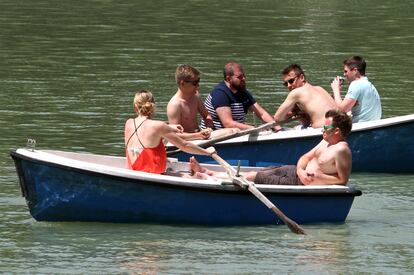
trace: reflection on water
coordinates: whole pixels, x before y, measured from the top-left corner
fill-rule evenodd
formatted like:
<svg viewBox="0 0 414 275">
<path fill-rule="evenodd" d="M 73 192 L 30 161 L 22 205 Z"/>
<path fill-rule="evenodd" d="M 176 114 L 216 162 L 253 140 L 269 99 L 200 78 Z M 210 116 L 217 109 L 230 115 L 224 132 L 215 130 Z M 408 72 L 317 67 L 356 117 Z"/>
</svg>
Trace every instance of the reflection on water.
<svg viewBox="0 0 414 275">
<path fill-rule="evenodd" d="M 152 252 L 148 252 L 141 256 L 134 256 L 135 252 L 131 252 L 131 255 L 126 254 L 122 255 L 123 260 L 120 265 L 121 272 L 128 272 L 128 274 L 158 274 L 161 272 L 166 272 L 169 270 L 163 270 L 158 266 L 158 262 L 161 256 Z"/>
<path fill-rule="evenodd" d="M 165 110 L 167 102 L 176 90 L 174 72 L 178 64 L 189 63 L 202 71 L 200 90 L 203 97 L 221 80 L 222 67 L 228 60 L 236 60 L 244 65 L 247 75 L 248 87 L 262 105 L 272 114 L 285 97 L 287 92 L 281 81 L 280 72 L 286 65 L 296 62 L 302 65 L 310 82 L 330 90 L 331 79 L 342 72 L 342 60 L 354 54 L 364 55 L 368 63 L 367 74 L 380 92 L 385 117 L 412 113 L 414 102 L 413 81 L 409 73 L 413 66 L 412 1 L 318 1 L 294 0 L 287 3 L 267 0 L 230 2 L 193 0 L 178 4 L 174 1 L 94 1 L 20 1 L 2 0 L 0 4 L 0 115 L 0 228 L 2 235 L 0 242 L 0 272 L 5 273 L 73 273 L 168 273 L 332 273 L 336 274 L 365 272 L 370 273 L 410 273 L 413 268 L 414 175 L 353 174 L 352 179 L 364 193 L 357 198 L 345 224 L 321 224 L 304 226 L 310 236 L 295 236 L 285 226 L 237 227 L 230 228 L 80 223 L 50 223 L 36 222 L 31 218 L 20 192 L 13 164 L 8 154 L 9 150 L 25 145 L 27 138 L 35 138 L 39 148 L 83 151 L 115 155 L 123 154 L 123 128 L 125 120 L 132 115 L 132 100 L 135 90 L 146 88 L 154 91 L 158 110 L 156 118 L 166 119 Z"/>
</svg>

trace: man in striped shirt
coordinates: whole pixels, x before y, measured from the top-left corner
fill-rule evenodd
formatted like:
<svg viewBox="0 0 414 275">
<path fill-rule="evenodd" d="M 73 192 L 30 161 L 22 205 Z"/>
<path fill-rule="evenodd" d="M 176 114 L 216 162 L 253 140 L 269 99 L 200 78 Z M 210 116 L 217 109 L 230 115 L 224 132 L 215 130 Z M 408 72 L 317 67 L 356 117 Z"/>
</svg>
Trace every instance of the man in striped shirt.
<svg viewBox="0 0 414 275">
<path fill-rule="evenodd" d="M 246 88 L 246 77 L 241 64 L 230 62 L 225 65 L 223 72 L 224 76 L 224 81 L 218 84 L 207 97 L 204 104 L 211 116 L 212 117 L 215 129 L 228 128 L 238 128 L 242 130 L 255 127 L 245 123 L 247 111 L 254 112 L 257 117 L 261 119 L 264 123 L 273 122 L 273 117 L 255 101 L 252 95 Z M 205 128 L 205 124 L 202 120 L 201 128 Z"/>
</svg>

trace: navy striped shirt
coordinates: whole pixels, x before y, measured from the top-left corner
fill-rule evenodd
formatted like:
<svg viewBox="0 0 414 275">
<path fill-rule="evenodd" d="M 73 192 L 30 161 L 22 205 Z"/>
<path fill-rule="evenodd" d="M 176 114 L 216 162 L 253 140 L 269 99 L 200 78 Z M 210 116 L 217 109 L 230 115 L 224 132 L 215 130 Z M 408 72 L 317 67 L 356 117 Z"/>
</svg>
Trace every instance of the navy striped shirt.
<svg viewBox="0 0 414 275">
<path fill-rule="evenodd" d="M 255 100 L 249 91 L 242 92 L 240 91 L 234 94 L 226 85 L 224 81 L 215 87 L 211 93 L 207 97 L 204 104 L 209 113 L 211 114 L 215 128 L 216 129 L 220 129 L 224 127 L 219 118 L 215 110 L 220 107 L 230 107 L 232 115 L 234 121 L 236 121 L 240 123 L 244 123 L 248 109 L 257 102 Z M 202 129 L 206 128 L 204 121 L 202 119 L 201 126 Z"/>
</svg>

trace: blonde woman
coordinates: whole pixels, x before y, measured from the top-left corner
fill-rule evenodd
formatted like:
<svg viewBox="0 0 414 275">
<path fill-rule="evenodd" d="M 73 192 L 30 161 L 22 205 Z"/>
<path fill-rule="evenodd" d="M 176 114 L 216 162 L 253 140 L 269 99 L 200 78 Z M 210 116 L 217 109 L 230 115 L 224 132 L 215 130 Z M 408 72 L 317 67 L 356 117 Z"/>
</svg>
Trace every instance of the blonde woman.
<svg viewBox="0 0 414 275">
<path fill-rule="evenodd" d="M 126 121 L 124 134 L 125 140 L 127 164 L 130 169 L 152 173 L 161 174 L 166 171 L 167 157 L 163 139 L 165 139 L 180 149 L 190 154 L 211 155 L 216 150 L 212 147 L 205 149 L 182 139 L 177 134 L 183 127 L 177 126 L 171 127 L 164 122 L 151 119 L 155 112 L 155 104 L 153 96 L 151 92 L 146 90 L 141 90 L 135 94 L 133 105 L 137 116 Z"/>
</svg>

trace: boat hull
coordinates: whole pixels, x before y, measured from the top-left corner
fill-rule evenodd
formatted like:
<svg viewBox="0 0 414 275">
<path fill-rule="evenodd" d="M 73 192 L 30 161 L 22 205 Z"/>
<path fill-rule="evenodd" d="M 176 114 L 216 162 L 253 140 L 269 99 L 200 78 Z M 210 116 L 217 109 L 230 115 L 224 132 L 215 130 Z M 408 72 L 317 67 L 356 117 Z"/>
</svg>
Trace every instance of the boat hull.
<svg viewBox="0 0 414 275">
<path fill-rule="evenodd" d="M 395 119 L 385 119 L 379 122 L 354 124 L 354 128 L 347 139 L 352 153 L 352 172 L 414 173 L 414 165 L 411 164 L 414 157 L 414 115 L 405 116 L 402 121 Z M 321 141 L 322 135 L 320 129 L 312 129 L 308 130 L 299 130 L 285 131 L 290 133 L 278 133 L 267 136 L 252 138 L 239 138 L 218 143 L 214 145 L 219 155 L 233 165 L 236 165 L 240 161 L 241 165 L 262 167 L 273 165 L 296 164 L 299 158 L 304 154 L 310 150 Z M 181 152 L 176 155 L 180 161 L 187 161 L 191 155 Z M 205 163 L 214 163 L 214 160 L 205 156 L 196 156 L 199 161 Z"/>
<path fill-rule="evenodd" d="M 146 178 L 133 178 L 83 169 L 31 158 L 13 151 L 11 154 L 15 162 L 23 195 L 26 199 L 31 214 L 37 221 L 78 221 L 101 222 L 181 224 L 234 225 L 283 224 L 278 218 L 258 200 L 247 191 L 231 185 L 210 185 L 204 189 L 203 184 L 183 185 L 179 183 L 165 183 L 162 179 Z M 311 189 L 307 191 L 303 188 L 293 188 L 289 188 L 261 190 L 264 194 L 288 216 L 299 223 L 332 222 L 344 222 L 350 210 L 355 196 L 361 195 L 361 191 L 350 188 L 346 190 L 336 189 L 329 191 L 325 189 Z"/>
</svg>

